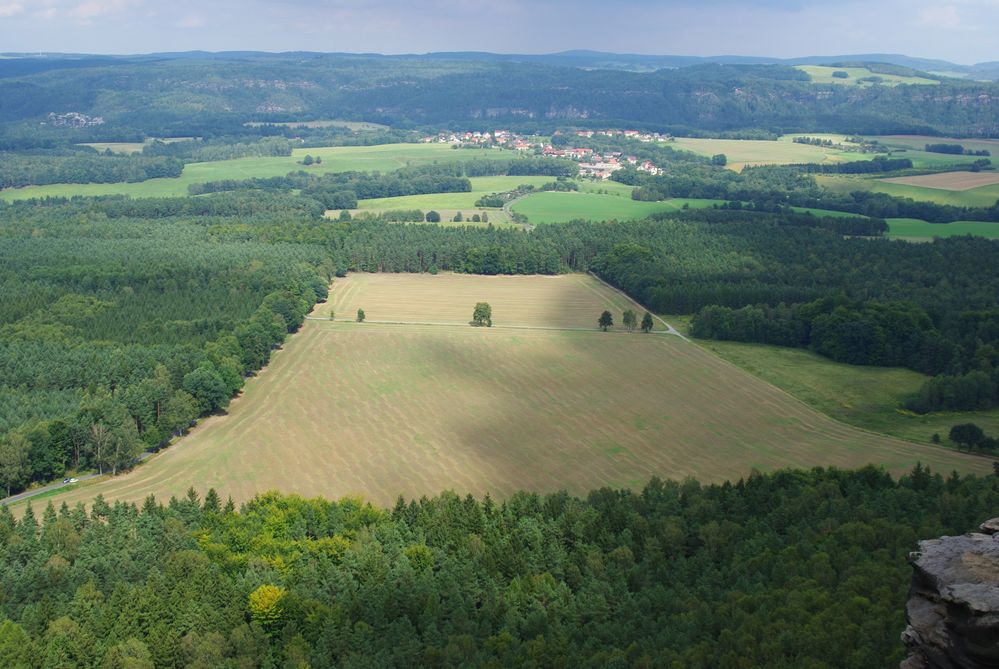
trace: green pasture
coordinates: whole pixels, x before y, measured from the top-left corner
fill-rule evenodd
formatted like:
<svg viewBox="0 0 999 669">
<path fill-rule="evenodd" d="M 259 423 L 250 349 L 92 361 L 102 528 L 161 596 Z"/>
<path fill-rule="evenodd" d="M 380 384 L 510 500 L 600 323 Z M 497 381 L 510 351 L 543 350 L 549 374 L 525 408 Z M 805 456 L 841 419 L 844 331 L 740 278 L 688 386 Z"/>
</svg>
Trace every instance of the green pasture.
<svg viewBox="0 0 999 669">
<path fill-rule="evenodd" d="M 677 138 L 669 144 L 675 148 L 689 151 L 705 156 L 724 154 L 727 159 L 727 167 L 737 171 L 748 165 L 767 164 L 824 163 L 837 163 L 871 159 L 871 155 L 845 151 L 836 147 L 827 147 L 796 143 L 789 138 L 783 141 L 691 138 Z M 823 135 L 806 135 L 813 137 L 826 137 Z M 830 136 L 838 139 L 842 136 Z"/>
<path fill-rule="evenodd" d="M 135 197 L 175 197 L 187 195 L 190 184 L 229 179 L 265 178 L 285 175 L 292 171 L 303 170 L 318 174 L 348 171 L 391 171 L 403 167 L 445 162 L 479 159 L 509 159 L 518 156 L 515 152 L 498 149 L 451 149 L 448 145 L 403 143 L 371 146 L 296 149 L 290 157 L 253 157 L 230 160 L 188 164 L 180 177 L 149 180 L 137 183 L 90 184 L 57 184 L 0 191 L 0 197 L 6 200 L 51 197 L 94 196 L 120 194 Z M 323 163 L 306 167 L 301 162 L 306 154 L 321 157 Z"/>
<path fill-rule="evenodd" d="M 721 201 L 717 200 L 678 198 L 660 202 L 648 202 L 638 201 L 616 195 L 605 195 L 589 192 L 544 192 L 530 195 L 514 203 L 511 208 L 516 212 L 525 215 L 530 223 L 560 223 L 579 219 L 596 220 L 631 220 L 643 218 L 657 212 L 668 211 L 679 211 L 685 203 L 690 208 L 706 208 Z"/>
<path fill-rule="evenodd" d="M 830 417 L 860 428 L 921 443 L 930 443 L 935 432 L 945 440 L 950 429 L 956 423 L 975 422 L 990 434 L 999 433 L 999 410 L 982 412 L 940 413 L 918 415 L 899 408 L 906 397 L 916 392 L 928 377 L 908 369 L 856 366 L 835 362 L 807 350 L 746 343 L 698 340 L 700 345 L 757 377 L 774 385 Z"/>
<path fill-rule="evenodd" d="M 999 239 L 999 223 L 993 222 L 967 221 L 959 221 L 943 224 L 936 224 L 917 219 L 907 218 L 888 218 L 889 230 L 888 236 L 893 238 L 922 239 L 942 238 L 954 236 L 971 235 L 994 239 Z"/>
<path fill-rule="evenodd" d="M 874 83 L 859 81 L 867 77 L 877 77 L 881 79 L 880 85 L 893 86 L 903 84 L 938 85 L 939 81 L 917 76 L 906 76 L 876 73 L 867 68 L 861 67 L 837 67 L 806 65 L 794 66 L 799 70 L 808 74 L 812 82 L 818 84 L 834 84 L 858 86 L 870 86 Z M 844 71 L 848 73 L 849 78 L 839 78 L 831 76 L 837 71 Z"/>
</svg>

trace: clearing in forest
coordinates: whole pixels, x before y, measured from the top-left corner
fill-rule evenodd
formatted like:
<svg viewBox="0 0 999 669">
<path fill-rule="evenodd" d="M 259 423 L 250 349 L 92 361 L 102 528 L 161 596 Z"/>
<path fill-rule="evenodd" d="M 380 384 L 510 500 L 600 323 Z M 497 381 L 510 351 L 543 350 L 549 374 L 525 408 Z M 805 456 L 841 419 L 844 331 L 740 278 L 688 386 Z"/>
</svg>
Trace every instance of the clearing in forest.
<svg viewBox="0 0 999 669">
<path fill-rule="evenodd" d="M 450 490 L 503 497 L 517 490 L 585 492 L 601 486 L 640 487 L 652 476 L 719 481 L 747 476 L 751 471 L 791 467 L 880 465 L 899 475 L 920 461 L 938 471 L 985 472 L 992 467 L 985 459 L 861 431 L 831 419 L 689 341 L 663 333 L 627 333 L 619 326 L 604 334 L 595 327 L 600 311 L 609 309 L 618 324 L 622 308 L 638 308 L 628 298 L 588 276 L 503 276 L 364 274 L 335 281 L 332 304 L 323 304 L 231 406 L 228 415 L 208 418 L 187 437 L 129 474 L 54 496 L 55 503 L 91 500 L 99 492 L 107 498 L 140 501 L 151 492 L 160 498 L 213 487 L 238 502 L 270 489 L 331 498 L 357 494 L 380 504 Z M 468 327 L 476 302 L 490 302 L 495 328 Z M 358 308 L 365 309 L 367 323 L 352 322 Z"/>
</svg>

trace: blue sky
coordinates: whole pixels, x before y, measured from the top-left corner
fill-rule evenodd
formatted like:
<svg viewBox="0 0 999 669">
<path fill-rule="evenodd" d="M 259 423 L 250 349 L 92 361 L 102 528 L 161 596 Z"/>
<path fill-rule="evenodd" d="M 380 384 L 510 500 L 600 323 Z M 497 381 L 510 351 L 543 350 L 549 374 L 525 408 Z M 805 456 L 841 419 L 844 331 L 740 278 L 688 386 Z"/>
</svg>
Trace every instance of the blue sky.
<svg viewBox="0 0 999 669">
<path fill-rule="evenodd" d="M 134 53 L 189 50 L 297 50 L 395 53 L 464 50 L 528 53 L 544 53 L 581 48 L 608 51 L 660 54 L 793 56 L 885 52 L 944 59 L 966 64 L 999 59 L 999 0 L 871 0 L 867 1 L 769 0 L 734 2 L 719 0 L 221 0 L 0 0 L 0 51 L 52 51 L 102 53 Z"/>
</svg>

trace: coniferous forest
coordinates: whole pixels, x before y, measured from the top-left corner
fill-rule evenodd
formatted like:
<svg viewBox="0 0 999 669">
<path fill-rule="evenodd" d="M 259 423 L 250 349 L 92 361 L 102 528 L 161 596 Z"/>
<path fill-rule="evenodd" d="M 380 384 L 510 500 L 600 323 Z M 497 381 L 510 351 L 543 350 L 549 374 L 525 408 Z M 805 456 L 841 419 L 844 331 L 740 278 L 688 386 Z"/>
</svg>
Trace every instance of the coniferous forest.
<svg viewBox="0 0 999 669">
<path fill-rule="evenodd" d="M 826 470 L 779 472 L 715 486 L 654 480 L 639 491 L 595 490 L 587 498 L 520 493 L 503 502 L 444 495 L 399 503 L 390 512 L 348 498 L 337 502 L 267 494 L 236 510 L 213 490 L 167 501 L 149 498 L 140 507 L 96 501 L 90 509 L 37 507 L 15 522 L 6 508 L 0 510 L 0 577 L 3 587 L 0 657 L 5 667 L 395 667 L 536 666 L 726 668 L 753 667 L 894 667 L 903 656 L 898 637 L 911 570 L 904 559 L 920 537 L 963 533 L 999 504 L 999 477 L 959 479 L 918 468 L 899 482 L 872 468 L 853 472 Z"/>
</svg>

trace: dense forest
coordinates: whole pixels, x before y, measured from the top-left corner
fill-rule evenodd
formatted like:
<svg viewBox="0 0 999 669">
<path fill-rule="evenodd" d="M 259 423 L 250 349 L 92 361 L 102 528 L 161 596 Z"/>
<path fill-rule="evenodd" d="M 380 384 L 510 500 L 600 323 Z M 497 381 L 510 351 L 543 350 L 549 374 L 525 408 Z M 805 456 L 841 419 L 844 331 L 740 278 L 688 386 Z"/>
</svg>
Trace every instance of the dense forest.
<svg viewBox="0 0 999 669">
<path fill-rule="evenodd" d="M 266 494 L 237 510 L 212 490 L 202 499 L 193 491 L 164 505 L 150 497 L 139 507 L 97 499 L 91 507 L 30 509 L 16 523 L 7 508 L 0 509 L 0 618 L 0 656 L 6 668 L 64 667 L 195 668 L 206 667 L 394 667 L 535 666 L 818 669 L 894 667 L 904 655 L 899 639 L 911 570 L 904 558 L 920 538 L 963 533 L 994 513 L 999 500 L 999 477 L 947 477 L 919 468 L 897 482 L 876 469 L 785 471 L 718 485 L 653 480 L 640 491 L 596 490 L 585 498 L 519 493 L 501 503 L 447 493 L 381 510 L 349 498 L 336 502 Z"/>
<path fill-rule="evenodd" d="M 686 135 L 737 131 L 950 134 L 995 137 L 999 132 L 994 107 L 999 90 L 995 83 L 942 79 L 932 87 L 920 85 L 852 87 L 813 84 L 803 72 L 785 65 L 738 65 L 706 64 L 642 73 L 566 67 L 536 63 L 451 59 L 392 58 L 319 54 L 292 54 L 265 57 L 234 54 L 205 59 L 164 57 L 154 60 L 93 63 L 88 67 L 17 73 L 0 79 L 0 122 L 11 123 L 3 134 L 21 138 L 50 114 L 80 113 L 102 120 L 79 128 L 48 128 L 101 141 L 113 136 L 209 136 L 242 132 L 245 121 L 281 121 L 323 118 L 334 108 L 342 118 L 386 123 L 395 127 L 459 125 L 485 120 L 524 130 L 548 130 L 563 122 L 600 127 L 629 125 Z"/>
</svg>

